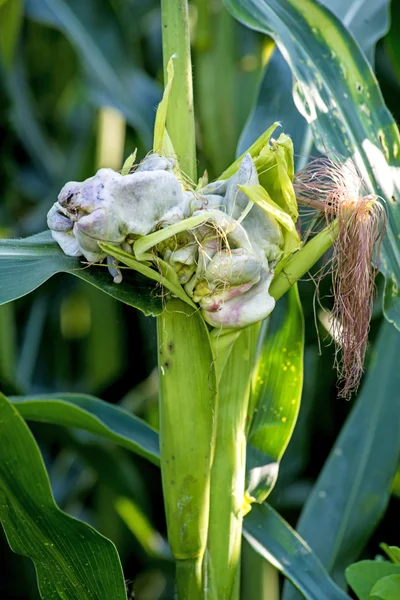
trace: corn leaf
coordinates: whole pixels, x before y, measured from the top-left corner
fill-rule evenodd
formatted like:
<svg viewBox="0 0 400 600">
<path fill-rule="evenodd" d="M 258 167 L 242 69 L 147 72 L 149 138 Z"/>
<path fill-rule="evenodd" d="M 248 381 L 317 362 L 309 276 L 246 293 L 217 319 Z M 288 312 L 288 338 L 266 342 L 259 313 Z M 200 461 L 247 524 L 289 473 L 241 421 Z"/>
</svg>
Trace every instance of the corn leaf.
<svg viewBox="0 0 400 600">
<path fill-rule="evenodd" d="M 162 309 L 162 301 L 159 293 L 149 280 L 124 269 L 124 278 L 121 284 L 114 284 L 112 278 L 104 266 L 92 266 L 88 268 L 77 259 L 65 255 L 48 231 L 23 239 L 0 239 L 0 304 L 4 304 L 21 297 L 31 292 L 55 274 L 62 272 L 74 275 L 96 287 L 118 300 L 141 310 L 147 315 L 158 315 Z"/>
<path fill-rule="evenodd" d="M 277 304 L 269 320 L 265 325 L 265 332 L 253 375 L 253 385 L 251 405 L 254 412 L 248 437 L 247 456 L 247 494 L 258 502 L 264 501 L 271 491 L 278 475 L 279 463 L 291 437 L 296 422 L 300 404 L 303 380 L 303 362 L 304 328 L 303 316 L 297 287 L 293 287 Z"/>
<path fill-rule="evenodd" d="M 259 505 L 254 505 L 251 512 L 245 517 L 244 528 L 244 536 L 254 550 L 270 562 L 291 581 L 307 600 L 322 600 L 322 598 L 332 600 L 350 600 L 349 596 L 345 593 L 334 583 L 321 563 L 309 547 L 281 516 L 267 503 Z"/>
<path fill-rule="evenodd" d="M 400 281 L 400 251 L 398 243 L 400 231 L 400 139 L 398 130 L 384 103 L 375 77 L 369 64 L 351 34 L 335 16 L 314 0 L 304 0 L 300 3 L 294 0 L 225 0 L 225 4 L 235 17 L 247 25 L 272 36 L 286 57 L 297 82 L 294 90 L 296 105 L 310 125 L 316 145 L 321 152 L 335 152 L 344 159 L 351 158 L 357 166 L 369 190 L 385 199 L 388 215 L 388 227 L 382 250 L 381 268 L 386 280 L 384 300 L 384 310 L 386 318 L 400 329 L 400 301 L 398 292 Z"/>
<path fill-rule="evenodd" d="M 275 48 L 273 54 L 266 67 L 258 92 L 258 96 L 240 139 L 237 152 L 241 153 L 262 133 L 266 123 L 280 120 L 284 131 L 292 138 L 296 151 L 295 160 L 298 170 L 302 168 L 307 160 L 312 147 L 312 137 L 310 129 L 302 115 L 297 110 L 291 94 L 293 86 L 296 82 L 289 67 L 278 48 Z M 346 0 L 319 0 L 334 13 L 351 32 L 368 58 L 369 62 L 373 65 L 376 42 L 385 35 L 389 27 L 389 0 L 361 0 L 357 2 L 350 2 Z M 394 24 L 397 18 L 392 18 Z"/>
<path fill-rule="evenodd" d="M 79 394 L 52 394 L 54 395 L 26 396 L 11 397 L 10 400 L 23 418 L 29 420 L 55 424 L 84 430 L 114 442 L 127 449 L 146 458 L 151 462 L 157 465 L 159 464 L 159 457 L 158 434 L 143 421 L 132 415 L 123 409 L 88 395 Z"/>
<path fill-rule="evenodd" d="M 341 578 L 345 568 L 358 557 L 383 515 L 390 497 L 392 483 L 400 457 L 400 438 L 399 433 L 400 409 L 398 357 L 400 350 L 400 333 L 385 321 L 374 349 L 373 361 L 358 399 L 339 436 L 304 508 L 296 529 L 318 556 L 325 567 L 336 578 Z M 286 589 L 284 600 L 292 600 L 295 596 L 293 589 Z"/>
<path fill-rule="evenodd" d="M 63 513 L 54 502 L 49 481 L 39 450 L 33 437 L 20 415 L 4 396 L 0 394 L 0 442 L 2 459 L 0 465 L 0 519 L 10 546 L 15 552 L 30 557 L 35 565 L 41 597 L 45 600 L 125 600 L 126 596 L 123 574 L 117 551 L 112 543 L 89 526 Z"/>
<path fill-rule="evenodd" d="M 144 422 L 121 409 L 90 396 L 71 394 L 58 394 L 54 395 L 15 397 L 10 399 L 15 407 L 24 419 L 29 420 L 56 424 L 88 431 L 149 459 L 153 463 L 159 466 L 159 457 L 158 434 Z M 318 590 L 327 590 L 327 594 L 333 590 L 336 595 L 326 596 L 335 600 L 348 600 L 348 596 L 339 590 L 331 580 L 319 561 L 306 544 L 278 514 L 266 504 L 260 506 L 254 505 L 251 512 L 246 516 L 244 521 L 245 537 L 257 552 L 272 563 L 283 573 L 310 599 L 320 600 Z"/>
</svg>

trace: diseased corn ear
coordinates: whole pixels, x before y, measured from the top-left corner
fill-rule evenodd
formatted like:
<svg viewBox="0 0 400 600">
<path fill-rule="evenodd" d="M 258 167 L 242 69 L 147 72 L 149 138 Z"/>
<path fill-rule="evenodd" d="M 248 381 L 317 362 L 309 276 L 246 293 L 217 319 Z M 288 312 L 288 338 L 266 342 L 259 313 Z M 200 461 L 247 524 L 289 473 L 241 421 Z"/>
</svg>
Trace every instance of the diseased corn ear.
<svg viewBox="0 0 400 600">
<path fill-rule="evenodd" d="M 298 202 L 323 212 L 327 221 L 337 220 L 337 235 L 333 244 L 333 253 L 327 269 L 332 275 L 332 288 L 334 303 L 330 319 L 333 337 L 337 344 L 336 359 L 340 385 L 339 397 L 349 398 L 358 388 L 362 376 L 373 304 L 375 278 L 378 272 L 380 247 L 386 228 L 386 216 L 384 208 L 376 196 L 367 194 L 362 179 L 355 166 L 351 161 L 341 164 L 327 157 L 314 160 L 296 176 L 295 187 Z"/>
</svg>

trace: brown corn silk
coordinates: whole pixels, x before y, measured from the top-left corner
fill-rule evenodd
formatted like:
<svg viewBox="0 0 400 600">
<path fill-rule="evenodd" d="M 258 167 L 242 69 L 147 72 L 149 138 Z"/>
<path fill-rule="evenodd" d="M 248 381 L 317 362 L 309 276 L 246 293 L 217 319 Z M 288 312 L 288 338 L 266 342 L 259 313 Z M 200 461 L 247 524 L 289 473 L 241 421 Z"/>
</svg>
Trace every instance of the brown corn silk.
<svg viewBox="0 0 400 600">
<path fill-rule="evenodd" d="M 328 157 L 322 157 L 311 161 L 296 177 L 295 189 L 298 202 L 324 213 L 327 222 L 337 219 L 338 233 L 333 243 L 333 252 L 327 268 L 323 269 L 323 275 L 328 270 L 332 276 L 333 307 L 330 319 L 333 338 L 336 342 L 336 364 L 340 382 L 339 397 L 349 398 L 353 392 L 357 391 L 363 370 L 374 297 L 374 284 L 379 265 L 380 245 L 385 232 L 386 218 L 384 207 L 376 196 L 367 193 L 362 178 L 353 162 L 342 163 Z"/>
</svg>

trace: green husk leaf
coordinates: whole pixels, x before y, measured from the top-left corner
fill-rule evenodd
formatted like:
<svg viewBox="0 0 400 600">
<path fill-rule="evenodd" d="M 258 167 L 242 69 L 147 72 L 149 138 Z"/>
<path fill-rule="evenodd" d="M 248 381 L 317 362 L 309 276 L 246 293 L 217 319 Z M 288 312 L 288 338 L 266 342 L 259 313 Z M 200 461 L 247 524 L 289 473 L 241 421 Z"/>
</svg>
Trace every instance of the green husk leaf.
<svg viewBox="0 0 400 600">
<path fill-rule="evenodd" d="M 381 270 L 385 276 L 384 313 L 387 320 L 400 329 L 400 255 L 398 242 L 400 234 L 400 211 L 399 207 L 400 191 L 400 140 L 398 128 L 383 101 L 382 95 L 372 69 L 353 37 L 340 21 L 324 7 L 312 0 L 287 0 L 283 3 L 279 0 L 225 0 L 225 4 L 235 17 L 247 25 L 273 37 L 287 60 L 297 83 L 293 88 L 296 105 L 311 126 L 314 140 L 319 150 L 324 153 L 334 153 L 343 160 L 351 158 L 357 166 L 369 192 L 385 199 L 388 216 L 387 234 L 382 242 Z"/>
<path fill-rule="evenodd" d="M 174 77 L 174 68 L 173 61 L 174 57 L 171 57 L 168 61 L 166 70 L 167 76 L 167 82 L 164 89 L 163 97 L 157 109 L 154 129 L 153 152 L 162 152 L 166 150 L 164 143 L 164 136 L 166 129 L 166 123 L 169 97 Z"/>
<path fill-rule="evenodd" d="M 244 157 L 248 152 L 254 160 L 259 155 L 262 150 L 268 143 L 271 136 L 275 130 L 280 124 L 279 122 L 275 122 L 237 159 L 218 177 L 218 180 L 223 180 L 227 179 L 233 175 L 237 172 Z"/>
<path fill-rule="evenodd" d="M 159 270 L 157 271 L 149 266 L 149 262 L 144 263 L 135 259 L 132 255 L 121 249 L 111 245 L 112 244 L 99 243 L 99 246 L 108 254 L 112 256 L 127 266 L 163 286 L 170 291 L 177 297 L 181 299 L 195 309 L 198 308 L 187 295 L 180 284 L 177 275 L 171 266 L 160 258 L 155 258 L 155 263 Z"/>
</svg>

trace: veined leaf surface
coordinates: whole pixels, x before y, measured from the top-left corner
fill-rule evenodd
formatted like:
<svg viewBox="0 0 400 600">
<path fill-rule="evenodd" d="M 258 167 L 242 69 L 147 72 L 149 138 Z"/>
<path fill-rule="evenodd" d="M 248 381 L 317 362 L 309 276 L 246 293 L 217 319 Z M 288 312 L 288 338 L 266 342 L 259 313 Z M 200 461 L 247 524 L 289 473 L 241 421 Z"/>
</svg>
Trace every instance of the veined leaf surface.
<svg viewBox="0 0 400 600">
<path fill-rule="evenodd" d="M 297 83 L 294 89 L 294 99 L 298 109 L 310 124 L 315 143 L 321 152 L 333 152 L 345 159 L 352 159 L 357 166 L 370 192 L 383 197 L 386 203 L 388 218 L 387 234 L 382 245 L 381 269 L 386 279 L 384 310 L 386 318 L 400 329 L 400 251 L 399 247 L 400 225 L 400 139 L 398 129 L 384 103 L 378 84 L 371 67 L 357 43 L 339 19 L 318 3 L 307 0 L 225 0 L 225 4 L 235 17 L 250 27 L 263 32 L 273 37 L 289 64 Z"/>
<path fill-rule="evenodd" d="M 30 557 L 35 564 L 40 592 L 43 600 L 126 600 L 126 595 L 123 574 L 117 551 L 112 543 L 91 527 L 63 513 L 55 504 L 47 474 L 37 445 L 27 426 L 15 408 L 0 393 L 0 443 L 1 451 L 0 474 L 0 519 L 10 545 L 15 552 Z"/>
</svg>

